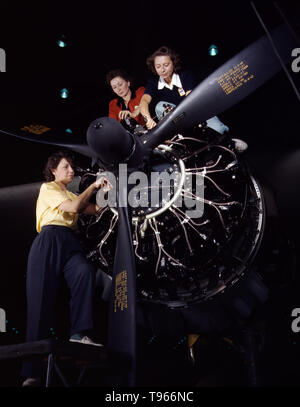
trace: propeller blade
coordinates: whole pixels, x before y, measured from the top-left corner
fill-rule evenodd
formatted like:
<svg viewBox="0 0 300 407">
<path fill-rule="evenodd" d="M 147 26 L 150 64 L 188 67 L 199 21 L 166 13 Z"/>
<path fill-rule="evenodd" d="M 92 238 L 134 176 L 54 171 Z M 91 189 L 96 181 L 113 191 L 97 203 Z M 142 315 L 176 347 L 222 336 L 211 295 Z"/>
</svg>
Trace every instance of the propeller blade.
<svg viewBox="0 0 300 407">
<path fill-rule="evenodd" d="M 78 153 L 92 158 L 96 157 L 93 151 L 87 144 L 81 143 L 75 143 L 68 140 L 59 139 L 57 136 L 55 137 L 48 135 L 38 136 L 25 133 L 23 134 L 9 132 L 11 131 L 0 130 L 0 133 L 3 134 L 25 140 L 30 141 L 51 145 L 55 145 L 61 147 L 67 148 L 73 151 Z"/>
<path fill-rule="evenodd" d="M 136 274 L 135 259 L 133 247 L 131 225 L 131 217 L 128 210 L 127 191 L 127 171 L 125 175 L 121 173 L 118 182 L 119 186 L 118 205 L 118 232 L 116 250 L 114 264 L 112 286 L 112 293 L 109 306 L 108 346 L 108 349 L 113 352 L 116 356 L 121 355 L 129 368 L 128 381 L 128 386 L 135 386 L 136 378 Z"/>
<path fill-rule="evenodd" d="M 151 150 L 163 142 L 169 137 L 206 120 L 224 111 L 233 106 L 253 92 L 259 87 L 276 74 L 282 67 L 275 53 L 267 36 L 263 36 L 258 40 L 247 47 L 228 61 L 215 71 L 203 81 L 178 105 L 176 109 L 163 118 L 155 128 L 151 130 L 140 138 L 142 142 L 148 150 Z M 285 63 L 291 59 L 292 49 L 296 47 L 297 43 L 286 25 L 281 25 L 273 31 L 272 38 L 283 61 Z"/>
</svg>

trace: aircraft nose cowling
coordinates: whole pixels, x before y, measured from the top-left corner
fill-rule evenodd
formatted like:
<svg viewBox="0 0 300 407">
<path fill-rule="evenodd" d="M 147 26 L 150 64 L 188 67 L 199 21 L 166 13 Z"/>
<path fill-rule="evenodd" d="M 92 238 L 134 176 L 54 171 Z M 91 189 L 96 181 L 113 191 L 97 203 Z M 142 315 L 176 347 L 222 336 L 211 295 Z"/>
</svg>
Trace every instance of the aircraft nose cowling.
<svg viewBox="0 0 300 407">
<path fill-rule="evenodd" d="M 124 162 L 130 155 L 134 146 L 134 139 L 117 120 L 106 117 L 102 117 L 93 121 L 89 126 L 87 132 L 87 142 L 89 146 L 96 154 L 103 163 L 109 165 L 113 165 Z"/>
</svg>

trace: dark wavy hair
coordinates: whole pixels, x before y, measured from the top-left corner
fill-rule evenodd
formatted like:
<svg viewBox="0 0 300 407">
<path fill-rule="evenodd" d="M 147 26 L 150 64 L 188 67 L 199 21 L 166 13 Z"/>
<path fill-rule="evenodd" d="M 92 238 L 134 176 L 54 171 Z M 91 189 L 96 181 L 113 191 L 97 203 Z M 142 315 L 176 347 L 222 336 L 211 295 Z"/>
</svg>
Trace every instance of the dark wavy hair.
<svg viewBox="0 0 300 407">
<path fill-rule="evenodd" d="M 146 63 L 151 72 L 152 72 L 157 75 L 157 73 L 155 69 L 154 61 L 157 56 L 169 56 L 173 63 L 174 67 L 174 72 L 177 73 L 181 68 L 181 59 L 179 55 L 177 53 L 167 46 L 162 46 L 159 48 L 152 54 L 146 59 Z"/>
<path fill-rule="evenodd" d="M 45 178 L 47 182 L 52 182 L 55 178 L 51 170 L 56 169 L 62 159 L 65 158 L 70 164 L 73 168 L 73 160 L 71 155 L 67 152 L 62 151 L 58 151 L 49 156 L 45 167 L 43 173 Z"/>
<path fill-rule="evenodd" d="M 117 69 L 111 70 L 107 73 L 106 77 L 106 81 L 109 87 L 111 88 L 111 84 L 110 83 L 115 77 L 119 76 L 125 80 L 130 82 L 130 88 L 134 87 L 133 86 L 133 78 L 124 70 L 119 68 Z"/>
</svg>

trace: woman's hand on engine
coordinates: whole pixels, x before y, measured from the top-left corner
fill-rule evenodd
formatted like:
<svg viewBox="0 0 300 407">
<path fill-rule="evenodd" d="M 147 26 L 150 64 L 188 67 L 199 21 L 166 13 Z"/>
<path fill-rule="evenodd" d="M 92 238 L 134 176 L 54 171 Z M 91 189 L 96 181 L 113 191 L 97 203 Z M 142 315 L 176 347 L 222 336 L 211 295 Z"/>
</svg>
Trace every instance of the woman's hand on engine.
<svg viewBox="0 0 300 407">
<path fill-rule="evenodd" d="M 131 117 L 131 112 L 128 110 L 121 110 L 118 115 L 119 119 L 122 120 L 126 119 L 127 117 Z"/>
<path fill-rule="evenodd" d="M 149 130 L 156 126 L 157 123 L 149 116 L 143 116 L 146 123 L 146 126 L 148 130 Z"/>
<path fill-rule="evenodd" d="M 101 188 L 103 192 L 107 192 L 111 190 L 113 187 L 112 185 L 107 178 L 103 177 L 101 177 L 95 181 L 95 187 L 97 188 Z"/>
</svg>

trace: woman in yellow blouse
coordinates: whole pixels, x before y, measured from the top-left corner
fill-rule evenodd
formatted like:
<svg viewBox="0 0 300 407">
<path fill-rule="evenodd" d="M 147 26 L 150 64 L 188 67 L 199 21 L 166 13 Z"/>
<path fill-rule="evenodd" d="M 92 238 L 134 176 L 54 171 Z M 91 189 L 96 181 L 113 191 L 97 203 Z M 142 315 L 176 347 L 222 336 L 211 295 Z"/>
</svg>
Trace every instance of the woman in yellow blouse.
<svg viewBox="0 0 300 407">
<path fill-rule="evenodd" d="M 74 174 L 72 160 L 67 153 L 59 152 L 49 156 L 44 173 L 47 182 L 42 184 L 36 206 L 36 226 L 38 234 L 31 247 L 28 259 L 26 288 L 27 292 L 27 334 L 26 338 L 27 342 L 36 341 L 48 337 L 53 315 L 57 290 L 60 278 L 63 277 L 66 281 L 70 290 L 71 297 L 70 301 L 71 337 L 69 341 L 73 341 L 101 346 L 101 344 L 95 344 L 86 334 L 93 329 L 93 311 L 92 307 L 94 291 L 94 269 L 88 262 L 73 230 L 76 226 L 79 213 L 95 214 L 100 208 L 95 204 L 88 202 L 95 189 L 100 189 L 105 193 L 111 189 L 111 185 L 107 179 L 102 177 L 93 183 L 83 192 L 78 196 L 67 190 L 67 185 L 73 180 Z M 39 363 L 32 363 L 24 362 L 21 374 L 27 378 L 22 386 L 36 385 L 41 374 Z"/>
</svg>

